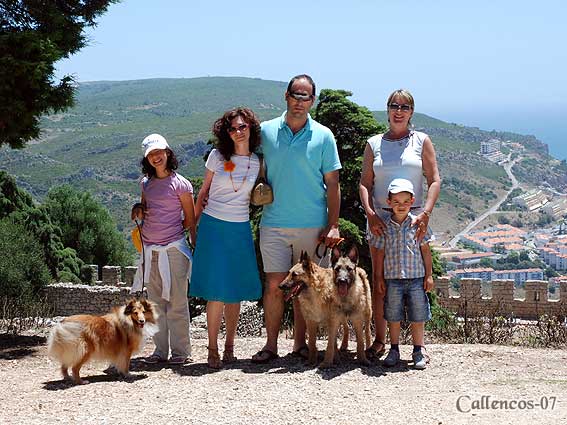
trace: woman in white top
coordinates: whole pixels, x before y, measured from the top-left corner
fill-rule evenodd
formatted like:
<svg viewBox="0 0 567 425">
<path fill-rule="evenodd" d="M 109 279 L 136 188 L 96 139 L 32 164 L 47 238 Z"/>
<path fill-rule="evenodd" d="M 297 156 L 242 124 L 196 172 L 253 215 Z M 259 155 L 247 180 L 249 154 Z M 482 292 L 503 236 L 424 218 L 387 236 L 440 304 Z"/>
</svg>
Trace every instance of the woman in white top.
<svg viewBox="0 0 567 425">
<path fill-rule="evenodd" d="M 364 152 L 361 181 L 359 187 L 361 202 L 367 217 L 367 232 L 372 260 L 374 289 L 373 294 L 373 307 L 376 330 L 376 337 L 371 347 L 367 348 L 367 357 L 380 357 L 385 351 L 386 322 L 383 317 L 384 294 L 379 292 L 376 286 L 378 263 L 384 259 L 377 258 L 377 249 L 373 246 L 374 237 L 383 233 L 385 225 L 380 215 L 389 208 L 387 202 L 389 183 L 396 178 L 403 178 L 412 181 L 415 190 L 414 214 L 418 214 L 412 225 L 417 226 L 416 238 L 422 239 L 425 235 L 432 212 L 440 193 L 440 179 L 434 147 L 429 137 L 424 133 L 412 130 L 411 121 L 415 106 L 413 96 L 406 90 L 401 89 L 393 92 L 387 100 L 387 107 L 389 130 L 384 134 L 376 135 L 369 139 Z M 425 198 L 423 189 L 425 181 L 427 185 L 427 194 Z"/>
<path fill-rule="evenodd" d="M 226 336 L 222 362 L 235 362 L 234 341 L 240 309 L 240 302 L 244 300 L 255 300 L 261 298 L 261 287 L 249 217 L 250 196 L 259 171 L 259 158 L 254 152 L 260 145 L 260 124 L 254 113 L 248 108 L 235 108 L 227 112 L 213 124 L 213 133 L 217 139 L 216 148 L 212 150 L 207 160 L 204 181 L 196 203 L 196 218 L 199 224 L 189 294 L 207 299 L 208 357 L 208 366 L 215 369 L 223 367 L 218 352 L 218 336 L 223 314 L 226 322 Z M 203 210 L 204 199 L 208 202 Z"/>
</svg>

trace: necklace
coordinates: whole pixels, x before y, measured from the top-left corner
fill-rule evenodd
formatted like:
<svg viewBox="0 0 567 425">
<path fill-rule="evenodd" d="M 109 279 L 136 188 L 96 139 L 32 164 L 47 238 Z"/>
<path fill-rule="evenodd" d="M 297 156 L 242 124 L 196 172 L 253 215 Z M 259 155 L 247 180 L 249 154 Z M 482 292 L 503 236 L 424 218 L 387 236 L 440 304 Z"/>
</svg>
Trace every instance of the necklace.
<svg viewBox="0 0 567 425">
<path fill-rule="evenodd" d="M 409 132 L 403 136 L 394 138 L 390 135 L 390 131 L 389 130 L 386 136 L 385 134 L 385 139 L 390 141 L 392 142 L 396 142 L 400 145 L 398 146 L 402 146 L 405 140 L 408 139 L 411 133 L 411 131 L 407 131 Z"/>
<path fill-rule="evenodd" d="M 252 154 L 248 155 L 248 159 L 247 170 L 245 176 L 244 176 L 242 181 L 238 187 L 238 188 L 235 186 L 232 173 L 236 167 L 236 165 L 230 161 L 234 166 L 232 168 L 229 172 L 229 176 L 234 192 L 237 192 L 242 188 L 246 181 L 249 173 L 251 162 L 251 155 Z"/>
</svg>

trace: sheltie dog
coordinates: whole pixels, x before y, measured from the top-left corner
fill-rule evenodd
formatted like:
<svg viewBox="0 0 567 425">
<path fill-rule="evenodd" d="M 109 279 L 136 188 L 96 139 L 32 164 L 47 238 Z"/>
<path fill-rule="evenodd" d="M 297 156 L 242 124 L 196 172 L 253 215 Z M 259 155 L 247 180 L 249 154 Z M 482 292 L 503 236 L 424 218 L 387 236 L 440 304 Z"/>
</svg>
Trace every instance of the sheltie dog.
<svg viewBox="0 0 567 425">
<path fill-rule="evenodd" d="M 61 364 L 61 371 L 65 380 L 70 379 L 68 368 L 71 368 L 73 379 L 76 384 L 87 384 L 88 382 L 80 378 L 80 369 L 86 362 L 93 360 L 104 361 L 112 363 L 123 377 L 128 377 L 130 360 L 133 354 L 141 350 L 145 337 L 153 335 L 158 329 L 156 322 L 157 316 L 155 305 L 151 301 L 131 299 L 125 305 L 115 308 L 109 313 L 103 316 L 83 315 L 74 315 L 66 318 L 52 329 L 48 341 L 48 356 Z"/>
</svg>

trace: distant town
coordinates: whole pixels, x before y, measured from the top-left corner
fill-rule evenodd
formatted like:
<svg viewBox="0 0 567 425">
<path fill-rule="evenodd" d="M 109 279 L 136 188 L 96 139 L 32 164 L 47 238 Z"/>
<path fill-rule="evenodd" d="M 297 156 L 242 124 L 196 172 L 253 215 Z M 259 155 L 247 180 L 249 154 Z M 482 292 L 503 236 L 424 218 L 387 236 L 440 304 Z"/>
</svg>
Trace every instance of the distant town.
<svg viewBox="0 0 567 425">
<path fill-rule="evenodd" d="M 513 280 L 516 287 L 521 288 L 527 280 L 545 280 L 549 282 L 549 293 L 553 294 L 562 281 L 567 283 L 567 195 L 548 187 L 532 188 L 525 190 L 519 186 L 511 171 L 514 160 L 522 155 L 523 147 L 519 143 L 503 142 L 497 139 L 491 139 L 487 141 L 481 141 L 479 153 L 488 160 L 503 166 L 506 170 L 513 184 L 507 198 L 500 201 L 477 219 L 448 244 L 444 243 L 436 247 L 446 268 L 448 276 L 456 288 L 460 279 L 478 278 L 485 282 L 507 279 Z M 517 227 L 502 216 L 504 211 L 518 211 L 526 214 L 537 212 L 539 217 L 537 226 L 524 226 L 521 222 Z M 483 228 L 482 221 L 491 214 L 500 214 L 499 224 Z"/>
</svg>

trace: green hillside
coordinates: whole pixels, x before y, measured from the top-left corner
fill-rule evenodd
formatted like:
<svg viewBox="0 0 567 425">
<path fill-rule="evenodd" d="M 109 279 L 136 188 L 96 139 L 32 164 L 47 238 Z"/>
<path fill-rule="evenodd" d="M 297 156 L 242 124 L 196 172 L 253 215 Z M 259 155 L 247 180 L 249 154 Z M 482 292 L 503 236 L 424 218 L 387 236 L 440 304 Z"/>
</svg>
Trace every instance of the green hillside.
<svg viewBox="0 0 567 425">
<path fill-rule="evenodd" d="M 91 191 L 109 208 L 122 229 L 129 225 L 128 216 L 129 206 L 138 198 L 139 163 L 141 156 L 140 141 L 149 133 L 157 132 L 165 136 L 180 159 L 180 172 L 190 178 L 201 176 L 204 170 L 203 155 L 206 151 L 212 123 L 225 110 L 238 105 L 250 106 L 264 120 L 280 115 L 285 108 L 284 95 L 286 83 L 259 79 L 230 77 L 209 77 L 186 79 L 157 79 L 114 82 L 108 81 L 83 83 L 78 86 L 76 106 L 65 113 L 45 117 L 42 121 L 42 137 L 21 150 L 0 149 L 0 168 L 15 176 L 19 185 L 38 199 L 42 198 L 52 186 L 67 182 L 82 190 Z M 478 155 L 480 141 L 499 136 L 495 133 L 444 122 L 417 112 L 413 119 L 415 127 L 429 133 L 437 150 L 442 177 L 451 184 L 443 186 L 438 224 L 444 227 L 434 230 L 451 232 L 469 220 L 494 197 L 502 193 L 510 186 L 502 168 L 485 160 Z M 523 144 L 534 158 L 548 159 L 545 146 L 532 137 L 503 133 L 504 140 L 512 140 Z M 374 112 L 378 120 L 385 122 L 385 112 Z M 557 187 L 561 187 L 561 177 L 552 182 Z M 544 170 L 545 175 L 552 179 L 553 171 Z M 529 181 L 531 173 L 525 171 L 524 178 Z"/>
</svg>

